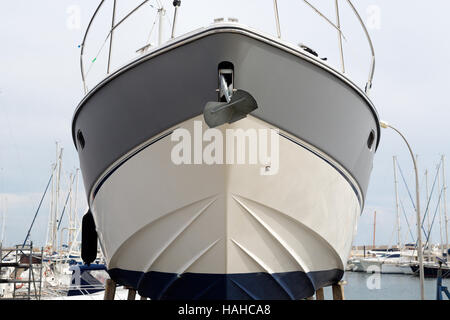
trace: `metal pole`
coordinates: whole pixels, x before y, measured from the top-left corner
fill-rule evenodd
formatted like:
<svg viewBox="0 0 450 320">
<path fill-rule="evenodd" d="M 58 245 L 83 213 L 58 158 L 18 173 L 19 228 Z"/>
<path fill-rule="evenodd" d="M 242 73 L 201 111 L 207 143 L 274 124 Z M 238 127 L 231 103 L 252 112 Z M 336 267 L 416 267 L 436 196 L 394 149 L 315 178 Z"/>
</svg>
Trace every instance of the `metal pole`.
<svg viewBox="0 0 450 320">
<path fill-rule="evenodd" d="M 279 16 L 278 5 L 277 0 L 274 0 L 274 8 L 276 24 L 278 38 L 282 39 L 281 38 L 281 30 Z"/>
<path fill-rule="evenodd" d="M 376 210 L 374 213 L 374 220 L 373 235 L 373 245 L 372 250 L 375 249 L 375 243 L 376 237 L 375 239 L 376 233 Z"/>
<path fill-rule="evenodd" d="M 165 10 L 163 6 L 162 6 L 158 9 L 159 15 L 159 24 L 158 33 L 159 31 L 158 38 L 158 45 L 160 45 L 162 44 L 163 32 L 163 17 L 165 13 Z"/>
<path fill-rule="evenodd" d="M 111 26 L 110 39 L 109 52 L 108 57 L 107 74 L 110 74 L 110 68 L 112 51 L 113 39 L 113 32 L 115 25 L 116 7 L 116 0 L 114 0 L 113 5 L 112 23 Z"/>
<path fill-rule="evenodd" d="M 335 0 L 336 17 L 337 21 L 338 35 L 339 44 L 341 63 L 342 69 L 342 73 L 345 73 L 345 69 L 344 56 L 343 49 L 342 34 L 341 30 L 340 17 L 338 0 Z"/>
<path fill-rule="evenodd" d="M 396 201 L 396 205 L 397 225 L 397 233 L 398 241 L 397 243 L 399 250 L 401 246 L 401 231 L 400 222 L 399 203 L 398 187 L 397 172 L 397 163 L 397 157 L 393 155 L 394 178 L 395 196 Z"/>
<path fill-rule="evenodd" d="M 2 246 L 3 242 L 4 242 L 6 226 L 7 205 L 7 200 L 6 196 L 1 195 L 1 199 L 0 200 L 2 200 L 0 204 L 0 209 L 2 212 L 2 226 L 1 231 L 0 246 Z M 2 191 L 4 190 L 2 187 Z M 1 258 L 1 254 L 0 256 Z"/>
<path fill-rule="evenodd" d="M 372 61 L 369 76 L 368 82 L 367 82 L 365 90 L 366 94 L 369 94 L 369 92 L 372 87 L 373 78 L 374 78 L 376 60 L 374 47 L 369 33 L 366 26 L 365 25 L 363 20 L 351 1 L 352 0 L 347 0 L 348 3 L 354 12 L 360 23 L 363 29 L 369 44 L 371 50 L 372 56 Z"/>
<path fill-rule="evenodd" d="M 442 155 L 442 169 L 443 189 L 443 196 L 445 225 L 445 233 L 446 241 L 445 246 L 447 258 L 447 262 L 448 260 L 448 250 L 449 246 L 448 233 L 448 225 L 447 210 L 447 206 L 446 188 L 447 190 L 445 175 L 445 157 L 446 156 Z"/>
<path fill-rule="evenodd" d="M 426 202 L 429 203 L 429 199 L 430 195 L 429 196 L 428 179 L 428 170 L 425 171 L 425 175 L 426 193 Z M 429 243 L 432 243 L 431 236 L 430 214 L 427 214 L 427 229 L 429 233 Z"/>
<path fill-rule="evenodd" d="M 56 188 L 55 199 L 56 197 L 55 204 L 54 222 L 53 229 L 53 238 L 54 242 L 53 244 L 53 248 L 57 249 L 58 244 L 57 243 L 58 239 L 57 234 L 57 216 L 59 203 L 60 187 L 61 172 L 62 166 L 62 160 L 63 148 L 59 148 L 59 156 L 57 161 L 57 165 Z"/>
<path fill-rule="evenodd" d="M 69 248 L 71 248 L 73 243 L 76 241 L 76 237 L 74 236 L 76 232 L 77 228 L 76 227 L 77 207 L 78 191 L 78 182 L 79 170 L 77 167 L 75 175 L 75 190 L 73 210 L 72 220 L 71 231 L 71 243 L 69 246 Z M 69 253 L 70 255 L 70 250 Z"/>
<path fill-rule="evenodd" d="M 416 203 L 417 225 L 418 252 L 419 264 L 420 288 L 421 300 L 425 300 L 424 287 L 424 277 L 423 254 L 423 250 L 422 237 L 421 224 L 420 201 L 419 176 L 416 158 L 412 150 L 410 145 L 403 134 L 398 130 L 394 127 L 384 122 L 380 122 L 380 126 L 383 128 L 390 128 L 399 134 L 402 139 L 403 139 L 407 146 L 413 161 L 415 173 L 416 187 Z"/>
<path fill-rule="evenodd" d="M 1 186 L 0 195 L 0 203 L 1 221 L 1 225 L 0 244 L 0 249 L 2 246 L 2 244 L 4 240 L 5 224 L 5 215 L 4 196 L 2 193 L 4 193 L 3 173 L 3 168 L 0 168 L 0 188 Z M 0 253 L 0 257 L 2 256 Z M 0 262 L 1 264 L 1 260 Z"/>
<path fill-rule="evenodd" d="M 443 231 L 442 212 L 442 200 L 441 202 L 442 188 L 438 194 L 438 201 L 439 213 L 439 221 L 440 239 L 440 249 L 442 253 L 444 252 L 444 248 Z M 439 187 L 441 187 L 440 180 L 439 172 L 438 171 L 437 183 Z"/>
<path fill-rule="evenodd" d="M 178 10 L 181 4 L 181 0 L 176 0 L 178 1 L 174 1 L 174 15 L 172 29 L 171 38 L 173 39 L 175 36 L 176 24 L 178 12 Z"/>
</svg>

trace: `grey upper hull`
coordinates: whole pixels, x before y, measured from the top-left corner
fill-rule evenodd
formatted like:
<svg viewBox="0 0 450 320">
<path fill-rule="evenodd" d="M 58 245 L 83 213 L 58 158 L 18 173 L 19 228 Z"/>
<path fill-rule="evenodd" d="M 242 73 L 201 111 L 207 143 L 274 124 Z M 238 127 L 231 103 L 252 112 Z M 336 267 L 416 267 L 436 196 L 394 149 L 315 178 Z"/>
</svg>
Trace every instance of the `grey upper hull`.
<svg viewBox="0 0 450 320">
<path fill-rule="evenodd" d="M 218 64 L 224 61 L 233 62 L 235 71 L 235 87 L 251 93 L 260 106 L 253 115 L 311 144 L 338 162 L 355 178 L 364 196 L 366 192 L 372 167 L 374 153 L 379 141 L 379 123 L 376 111 L 368 98 L 349 81 L 300 51 L 295 51 L 248 31 L 230 28 L 224 28 L 200 34 L 169 46 L 164 50 L 145 57 L 119 71 L 96 88 L 80 103 L 73 120 L 73 135 L 78 151 L 85 185 L 88 195 L 102 174 L 116 161 L 135 147 L 162 132 L 184 121 L 202 113 L 206 102 L 218 100 Z M 375 144 L 371 151 L 367 145 L 368 137 L 372 130 L 375 134 Z M 77 141 L 77 134 L 80 130 L 83 135 L 86 145 L 82 149 Z"/>
</svg>

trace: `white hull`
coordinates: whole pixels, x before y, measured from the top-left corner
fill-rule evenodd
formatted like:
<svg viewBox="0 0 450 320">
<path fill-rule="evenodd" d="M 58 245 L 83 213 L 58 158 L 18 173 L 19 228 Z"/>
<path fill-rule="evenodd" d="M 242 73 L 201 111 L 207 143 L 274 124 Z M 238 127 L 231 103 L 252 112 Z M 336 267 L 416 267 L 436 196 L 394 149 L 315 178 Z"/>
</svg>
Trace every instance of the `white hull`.
<svg viewBox="0 0 450 320">
<path fill-rule="evenodd" d="M 244 293 L 252 298 L 302 298 L 312 295 L 317 288 L 341 280 L 361 210 L 361 193 L 348 173 L 332 160 L 302 141 L 285 134 L 279 140 L 280 161 L 278 174 L 261 176 L 261 165 L 174 165 L 170 159 L 171 152 L 176 143 L 171 141 L 170 135 L 156 141 L 126 161 L 103 179 L 91 204 L 97 230 L 110 275 L 136 287 L 142 295 L 154 298 L 243 298 Z M 233 124 L 220 127 L 221 132 L 228 128 L 257 129 L 271 128 L 265 123 L 250 116 Z M 269 279 L 278 288 L 265 291 L 249 276 L 262 276 L 261 283 Z M 212 289 L 200 289 L 210 279 L 220 279 L 223 283 Z M 201 116 L 179 125 L 193 133 L 194 121 L 203 121 Z M 189 292 L 189 279 L 196 282 L 198 292 Z"/>
<path fill-rule="evenodd" d="M 361 259 L 360 263 L 362 268 L 364 272 L 371 273 L 394 274 L 412 274 L 412 270 L 409 263 L 397 261 L 386 261 L 386 259 L 372 259 Z"/>
</svg>

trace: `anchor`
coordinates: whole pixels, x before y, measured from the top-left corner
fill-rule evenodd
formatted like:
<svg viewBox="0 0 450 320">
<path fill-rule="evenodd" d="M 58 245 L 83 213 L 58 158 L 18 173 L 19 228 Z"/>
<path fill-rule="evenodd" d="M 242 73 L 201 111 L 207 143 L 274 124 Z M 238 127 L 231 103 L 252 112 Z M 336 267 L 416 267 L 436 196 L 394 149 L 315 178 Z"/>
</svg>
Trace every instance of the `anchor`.
<svg viewBox="0 0 450 320">
<path fill-rule="evenodd" d="M 204 109 L 204 117 L 205 121 L 210 128 L 214 128 L 226 123 L 230 124 L 247 117 L 247 115 L 258 108 L 257 102 L 251 94 L 243 90 L 237 90 L 234 92 L 230 90 L 223 75 L 220 78 L 221 89 L 227 101 L 228 102 L 208 102 Z"/>
</svg>

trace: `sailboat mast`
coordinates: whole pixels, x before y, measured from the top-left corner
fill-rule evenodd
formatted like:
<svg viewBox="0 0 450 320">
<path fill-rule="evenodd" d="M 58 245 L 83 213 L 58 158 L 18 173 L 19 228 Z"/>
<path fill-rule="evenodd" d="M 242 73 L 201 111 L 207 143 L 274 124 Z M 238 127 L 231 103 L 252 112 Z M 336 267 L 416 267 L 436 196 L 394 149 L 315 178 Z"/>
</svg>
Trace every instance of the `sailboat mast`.
<svg viewBox="0 0 450 320">
<path fill-rule="evenodd" d="M 397 227 L 397 245 L 400 250 L 401 247 L 401 235 L 400 216 L 399 200 L 398 189 L 397 170 L 397 157 L 393 155 L 394 180 L 395 193 L 396 205 Z"/>
<path fill-rule="evenodd" d="M 6 212 L 6 208 L 5 203 L 6 199 L 4 193 L 3 172 L 3 168 L 1 168 L 0 171 L 0 181 L 1 185 L 0 196 L 0 202 L 1 220 L 2 226 L 1 230 L 0 239 L 0 247 L 2 247 L 3 246 L 5 229 L 5 225 L 6 217 L 5 219 Z"/>
<path fill-rule="evenodd" d="M 439 219 L 440 237 L 440 247 L 442 253 L 443 251 L 444 246 L 443 243 L 443 237 L 442 218 L 442 189 L 441 189 L 440 189 L 438 194 L 439 198 L 438 197 L 439 205 Z M 438 171 L 437 183 L 439 187 L 440 188 L 441 188 L 440 177 L 440 176 Z"/>
<path fill-rule="evenodd" d="M 51 164 L 51 184 L 50 205 L 50 209 L 48 223 L 46 238 L 46 247 L 49 247 L 52 242 L 52 232 L 53 228 L 52 224 L 53 216 L 54 193 L 54 188 L 55 168 L 55 164 Z"/>
<path fill-rule="evenodd" d="M 3 247 L 3 245 L 5 237 L 6 224 L 7 206 L 7 200 L 6 196 L 2 196 L 1 206 L 3 206 L 0 208 L 2 211 L 2 225 L 0 243 L 0 247 Z"/>
<path fill-rule="evenodd" d="M 426 197 L 426 203 L 428 204 L 430 200 L 430 197 L 428 183 L 428 170 L 425 170 L 425 179 Z M 430 214 L 427 214 L 427 229 L 429 233 L 429 241 L 430 245 L 432 243 L 431 234 L 431 233 Z"/>
<path fill-rule="evenodd" d="M 69 179 L 69 203 L 68 216 L 69 220 L 68 227 L 68 237 L 67 242 L 68 248 L 70 248 L 72 240 L 72 236 L 73 230 L 72 231 L 73 219 L 73 182 L 75 177 L 74 177 L 72 173 L 71 172 Z"/>
<path fill-rule="evenodd" d="M 442 155 L 442 169 L 443 189 L 443 199 L 444 213 L 444 217 L 445 239 L 445 251 L 447 255 L 448 253 L 449 242 L 448 237 L 448 222 L 447 213 L 446 192 L 447 186 L 446 188 L 445 169 L 445 157 L 446 156 Z"/>
<path fill-rule="evenodd" d="M 77 223 L 77 211 L 78 191 L 78 184 L 79 170 L 77 167 L 75 174 L 75 186 L 74 188 L 75 192 L 73 202 L 73 208 L 72 219 L 70 228 L 71 234 L 71 242 L 69 246 L 71 249 L 76 241 L 77 235 L 76 237 Z"/>
<path fill-rule="evenodd" d="M 63 148 L 59 148 L 59 144 L 60 143 L 56 142 L 56 155 L 55 176 L 54 195 L 53 204 L 52 227 L 51 238 L 52 240 L 51 245 L 53 250 L 57 250 L 57 227 L 58 223 L 57 219 L 59 202 L 60 186 L 60 182 L 62 162 L 62 158 Z"/>
<path fill-rule="evenodd" d="M 373 245 L 372 249 L 375 249 L 375 243 L 376 237 L 375 239 L 376 231 L 376 212 L 375 210 L 374 214 L 373 235 Z"/>
</svg>

